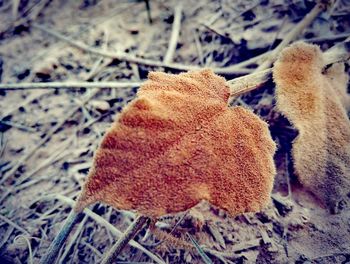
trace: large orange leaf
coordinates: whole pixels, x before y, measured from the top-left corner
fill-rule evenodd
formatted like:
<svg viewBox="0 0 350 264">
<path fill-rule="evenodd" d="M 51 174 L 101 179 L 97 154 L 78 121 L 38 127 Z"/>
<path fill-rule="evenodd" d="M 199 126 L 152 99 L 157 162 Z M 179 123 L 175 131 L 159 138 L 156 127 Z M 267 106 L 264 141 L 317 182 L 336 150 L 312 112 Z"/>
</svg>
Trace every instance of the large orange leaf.
<svg viewBox="0 0 350 264">
<path fill-rule="evenodd" d="M 77 211 L 96 201 L 102 201 L 118 209 L 135 210 L 143 215 L 158 217 L 165 214 L 183 211 L 192 207 L 204 199 L 234 215 L 243 212 L 260 210 L 269 201 L 275 170 L 273 159 L 275 148 L 266 123 L 249 111 L 241 107 L 229 108 L 227 105 L 229 90 L 224 79 L 216 75 L 211 70 L 204 70 L 176 75 L 161 73 L 149 73 L 149 79 L 139 90 L 137 96 L 122 112 L 106 134 L 99 148 L 95 153 L 94 162 L 76 207 Z"/>
<path fill-rule="evenodd" d="M 276 95 L 278 108 L 293 124 L 300 133 L 293 144 L 293 156 L 295 170 L 301 183 L 318 197 L 329 209 L 333 210 L 337 208 L 339 202 L 345 199 L 350 190 L 350 123 L 344 106 L 348 107 L 349 98 L 346 93 L 348 77 L 344 70 L 344 65 L 340 64 L 334 65 L 323 73 L 324 59 L 321 51 L 318 46 L 302 43 L 297 43 L 284 50 L 274 67 L 274 79 L 277 85 Z"/>
</svg>

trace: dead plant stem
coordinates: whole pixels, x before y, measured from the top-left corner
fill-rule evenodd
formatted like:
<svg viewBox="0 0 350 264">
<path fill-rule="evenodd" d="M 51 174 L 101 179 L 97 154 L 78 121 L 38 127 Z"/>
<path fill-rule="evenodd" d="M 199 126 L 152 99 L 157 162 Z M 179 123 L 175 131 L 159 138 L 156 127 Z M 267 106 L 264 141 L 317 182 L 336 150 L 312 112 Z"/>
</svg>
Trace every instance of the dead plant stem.
<svg viewBox="0 0 350 264">
<path fill-rule="evenodd" d="M 65 221 L 65 222 L 59 233 L 51 244 L 47 252 L 42 258 L 40 261 L 40 264 L 48 264 L 55 263 L 55 261 L 58 255 L 59 251 L 62 247 L 64 243 L 67 239 L 70 233 L 74 227 L 81 219 L 83 215 L 82 213 L 78 213 L 73 210 L 72 210 Z"/>
<path fill-rule="evenodd" d="M 172 28 L 172 31 L 168 47 L 168 49 L 163 61 L 165 63 L 171 63 L 173 60 L 174 55 L 178 41 L 179 36 L 180 32 L 181 25 L 182 11 L 182 2 L 178 2 L 180 3 L 175 7 L 174 14 L 174 20 Z"/>
<path fill-rule="evenodd" d="M 127 229 L 125 232 L 113 246 L 108 252 L 103 259 L 101 263 L 102 264 L 111 264 L 116 262 L 118 256 L 125 247 L 129 242 L 129 241 L 135 237 L 142 228 L 150 219 L 150 218 L 145 216 L 139 215 L 134 221 Z"/>
</svg>

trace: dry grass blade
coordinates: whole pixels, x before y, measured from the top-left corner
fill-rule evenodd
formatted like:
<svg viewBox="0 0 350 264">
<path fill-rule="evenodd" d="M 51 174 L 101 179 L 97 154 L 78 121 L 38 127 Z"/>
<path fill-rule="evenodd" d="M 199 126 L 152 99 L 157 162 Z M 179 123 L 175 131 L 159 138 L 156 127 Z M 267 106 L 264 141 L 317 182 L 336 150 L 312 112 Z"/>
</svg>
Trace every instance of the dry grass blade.
<svg viewBox="0 0 350 264">
<path fill-rule="evenodd" d="M 230 97 L 236 97 L 242 94 L 249 92 L 258 88 L 263 85 L 263 84 L 269 80 L 269 77 L 272 71 L 272 68 L 254 73 L 240 77 L 236 78 L 227 82 L 230 88 Z"/>
<path fill-rule="evenodd" d="M 58 255 L 59 251 L 68 237 L 75 225 L 77 223 L 82 219 L 83 215 L 82 213 L 77 213 L 72 210 L 70 214 L 68 216 L 58 235 L 57 235 L 47 251 L 47 253 L 41 258 L 40 263 L 43 264 L 47 264 L 54 263 Z"/>
<path fill-rule="evenodd" d="M 0 241 L 0 248 L 4 248 L 2 247 L 7 243 L 10 238 L 10 237 L 15 229 L 11 224 L 6 230 L 6 232 L 2 234 L 2 237 Z"/>
<path fill-rule="evenodd" d="M 173 61 L 173 57 L 175 52 L 180 32 L 181 23 L 182 13 L 182 3 L 180 2 L 175 8 L 174 16 L 174 20 L 173 24 L 172 31 L 169 43 L 168 49 L 163 61 L 165 63 L 170 63 Z"/>
<path fill-rule="evenodd" d="M 12 90 L 21 89 L 61 89 L 86 88 L 125 88 L 138 87 L 143 83 L 137 82 L 44 82 L 42 83 L 27 83 L 5 84 L 0 84 L 0 89 Z"/>
<path fill-rule="evenodd" d="M 83 229 L 84 228 L 88 217 L 86 215 L 79 224 L 71 238 L 70 242 L 68 244 L 64 249 L 64 251 L 60 258 L 59 263 L 63 264 L 64 263 L 65 263 L 67 257 L 71 249 L 76 242 L 77 244 L 77 240 L 79 236 L 80 236 Z"/>
<path fill-rule="evenodd" d="M 14 127 L 20 130 L 33 133 L 34 132 L 38 131 L 37 130 L 31 127 L 26 126 L 18 123 L 8 121 L 0 120 L 0 124 L 5 124 L 3 125 Z"/>
<path fill-rule="evenodd" d="M 24 234 L 29 235 L 29 232 L 24 229 L 6 217 L 0 214 L 0 220 L 4 221 L 5 222 L 16 229 Z"/>
<path fill-rule="evenodd" d="M 272 68 L 271 68 L 240 77 L 227 81 L 230 88 L 230 93 L 231 101 L 238 96 L 259 88 L 270 79 L 270 76 L 272 72 Z M 340 62 L 344 62 L 350 59 L 349 47 L 349 43 L 350 39 L 348 37 L 346 40 L 336 45 L 324 53 L 324 57 L 325 67 L 328 65 Z"/>
<path fill-rule="evenodd" d="M 333 41 L 347 39 L 350 35 L 349 33 L 341 33 L 339 34 L 329 35 L 317 37 L 305 39 L 303 39 L 301 40 L 310 43 L 317 43 L 327 41 Z"/>
<path fill-rule="evenodd" d="M 105 227 L 113 234 L 117 237 L 122 237 L 123 233 L 103 218 L 90 210 L 86 208 L 82 211 L 99 224 Z M 130 239 L 129 244 L 135 248 L 140 250 L 150 258 L 154 261 L 159 264 L 165 264 L 165 262 L 160 258 L 135 241 Z M 46 197 L 45 199 L 57 199 L 62 202 L 69 205 L 71 207 L 75 206 L 75 202 L 71 199 L 67 197 L 57 194 L 55 195 L 51 195 Z"/>
<path fill-rule="evenodd" d="M 105 256 L 102 261 L 101 264 L 110 264 L 114 263 L 121 252 L 131 239 L 133 239 L 141 229 L 150 219 L 150 218 L 143 216 L 138 216 L 134 221 L 127 229 L 124 233 L 113 246 Z"/>
<path fill-rule="evenodd" d="M 15 21 L 17 19 L 18 15 L 18 10 L 20 2 L 20 0 L 12 0 L 12 20 Z"/>
<path fill-rule="evenodd" d="M 210 258 L 206 255 L 204 251 L 193 237 L 188 232 L 187 235 L 198 252 L 205 264 L 213 264 L 213 263 Z"/>
<path fill-rule="evenodd" d="M 256 71 L 261 71 L 266 69 L 270 67 L 273 62 L 275 61 L 282 50 L 298 37 L 303 30 L 310 25 L 319 14 L 328 7 L 330 1 L 329 0 L 326 4 L 322 1 L 319 1 L 313 9 L 291 30 L 288 35 L 284 37 L 282 42 L 277 46 L 269 56 L 268 59 L 257 68 Z"/>
<path fill-rule="evenodd" d="M 328 50 L 324 55 L 325 65 L 328 65 L 333 64 L 339 62 L 344 62 L 349 60 L 350 58 L 350 36 L 348 36 L 345 40 L 335 45 Z"/>
</svg>

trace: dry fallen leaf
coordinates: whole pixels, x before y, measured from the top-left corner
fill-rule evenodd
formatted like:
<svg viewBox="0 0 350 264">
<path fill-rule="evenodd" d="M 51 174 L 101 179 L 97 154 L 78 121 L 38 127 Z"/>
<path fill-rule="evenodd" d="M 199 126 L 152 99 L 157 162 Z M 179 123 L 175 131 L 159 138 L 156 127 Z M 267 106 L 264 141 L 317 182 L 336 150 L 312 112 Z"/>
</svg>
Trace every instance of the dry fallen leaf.
<svg viewBox="0 0 350 264">
<path fill-rule="evenodd" d="M 293 124 L 300 133 L 293 144 L 293 156 L 295 170 L 301 183 L 312 192 L 332 211 L 337 208 L 339 202 L 345 199 L 350 190 L 350 123 L 344 106 L 348 104 L 348 96 L 346 92 L 348 77 L 344 71 L 344 65 L 334 65 L 323 74 L 323 54 L 317 46 L 299 42 L 283 51 L 279 59 L 275 64 L 273 72 L 276 85 L 277 107 Z"/>
<path fill-rule="evenodd" d="M 155 218 L 165 214 L 184 211 L 194 206 L 203 199 L 218 207 L 226 210 L 233 215 L 249 211 L 258 211 L 268 203 L 275 173 L 273 158 L 275 148 L 266 123 L 249 111 L 241 107 L 229 108 L 227 104 L 229 95 L 229 90 L 224 79 L 216 75 L 211 70 L 204 70 L 176 75 L 161 73 L 149 73 L 149 79 L 138 91 L 137 98 L 126 107 L 106 134 L 94 158 L 94 162 L 75 210 L 80 210 L 93 202 L 102 201 L 118 209 L 135 210 L 141 214 Z"/>
</svg>

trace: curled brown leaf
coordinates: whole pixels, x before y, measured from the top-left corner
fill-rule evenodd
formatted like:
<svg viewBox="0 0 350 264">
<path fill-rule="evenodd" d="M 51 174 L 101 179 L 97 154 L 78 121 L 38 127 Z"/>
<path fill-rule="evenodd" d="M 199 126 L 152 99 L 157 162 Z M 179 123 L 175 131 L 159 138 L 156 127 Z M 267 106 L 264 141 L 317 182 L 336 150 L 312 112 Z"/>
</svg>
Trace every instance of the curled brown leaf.
<svg viewBox="0 0 350 264">
<path fill-rule="evenodd" d="M 301 183 L 312 192 L 332 211 L 337 209 L 339 203 L 345 199 L 350 190 L 350 123 L 345 108 L 349 106 L 349 97 L 346 92 L 348 77 L 344 71 L 344 65 L 337 64 L 324 71 L 324 56 L 318 46 L 303 43 L 299 42 L 285 49 L 276 63 L 273 72 L 276 87 L 277 107 L 293 124 L 300 133 L 293 144 L 293 156 L 295 170 Z"/>
<path fill-rule="evenodd" d="M 139 90 L 137 96 L 122 112 L 106 134 L 94 158 L 94 162 L 76 207 L 77 211 L 96 201 L 102 201 L 118 209 L 135 210 L 144 215 L 156 218 L 162 215 L 184 211 L 194 206 L 202 200 L 206 200 L 218 207 L 226 210 L 233 215 L 249 211 L 258 211 L 268 203 L 275 173 L 273 158 L 275 148 L 266 123 L 249 111 L 241 107 L 229 108 L 227 104 L 229 96 L 229 89 L 224 78 L 217 76 L 210 69 L 173 75 L 157 72 L 149 74 L 149 79 Z"/>
</svg>

